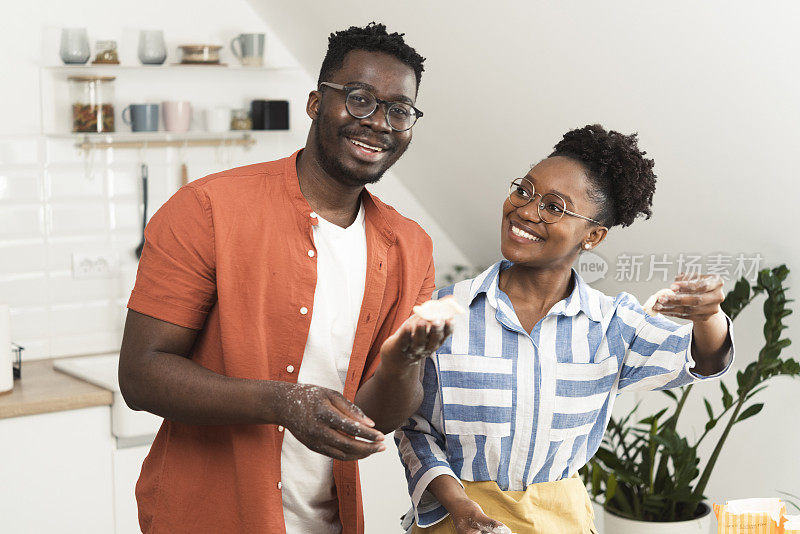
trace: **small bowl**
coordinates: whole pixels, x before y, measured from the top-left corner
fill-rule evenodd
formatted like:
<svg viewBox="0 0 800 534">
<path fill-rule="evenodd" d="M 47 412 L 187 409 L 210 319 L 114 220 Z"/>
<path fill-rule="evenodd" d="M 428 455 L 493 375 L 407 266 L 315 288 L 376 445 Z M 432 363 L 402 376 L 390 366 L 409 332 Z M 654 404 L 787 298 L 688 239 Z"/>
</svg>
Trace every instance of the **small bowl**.
<svg viewBox="0 0 800 534">
<path fill-rule="evenodd" d="M 219 52 L 222 46 L 218 45 L 204 45 L 182 45 L 178 47 L 181 51 L 181 63 L 211 64 L 220 62 Z"/>
</svg>

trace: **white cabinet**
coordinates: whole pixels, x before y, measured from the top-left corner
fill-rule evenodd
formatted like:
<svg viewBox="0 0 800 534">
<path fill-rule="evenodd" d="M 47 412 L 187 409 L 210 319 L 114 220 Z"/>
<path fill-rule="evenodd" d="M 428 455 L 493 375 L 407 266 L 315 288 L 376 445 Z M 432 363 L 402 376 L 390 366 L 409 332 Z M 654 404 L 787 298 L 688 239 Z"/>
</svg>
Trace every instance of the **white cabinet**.
<svg viewBox="0 0 800 534">
<path fill-rule="evenodd" d="M 83 409 L 4 419 L 0 419 L 0 531 L 11 533 L 107 534 L 114 532 L 114 491 L 112 461 L 115 445 L 111 432 L 110 410 L 108 405 Z"/>
<path fill-rule="evenodd" d="M 114 466 L 114 487 L 115 491 L 114 500 L 116 534 L 140 534 L 138 523 L 138 511 L 135 496 L 135 485 L 138 479 L 143 461 L 149 452 L 151 443 L 139 446 L 116 449 L 113 454 Z"/>
</svg>

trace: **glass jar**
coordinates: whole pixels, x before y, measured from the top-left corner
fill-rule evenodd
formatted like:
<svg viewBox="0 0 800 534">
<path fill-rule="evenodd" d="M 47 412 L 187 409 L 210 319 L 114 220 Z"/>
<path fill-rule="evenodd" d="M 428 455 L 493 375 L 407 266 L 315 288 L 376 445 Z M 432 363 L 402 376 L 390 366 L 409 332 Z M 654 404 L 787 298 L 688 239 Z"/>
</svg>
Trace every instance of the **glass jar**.
<svg viewBox="0 0 800 534">
<path fill-rule="evenodd" d="M 110 40 L 96 41 L 96 57 L 92 64 L 119 64 L 116 41 Z"/>
<path fill-rule="evenodd" d="M 114 132 L 114 77 L 82 76 L 70 76 L 69 80 L 70 88 L 70 99 L 72 106 L 72 131 L 84 133 L 103 133 Z"/>
<path fill-rule="evenodd" d="M 231 113 L 231 130 L 252 130 L 252 121 L 248 112 L 246 109 L 233 109 Z"/>
</svg>

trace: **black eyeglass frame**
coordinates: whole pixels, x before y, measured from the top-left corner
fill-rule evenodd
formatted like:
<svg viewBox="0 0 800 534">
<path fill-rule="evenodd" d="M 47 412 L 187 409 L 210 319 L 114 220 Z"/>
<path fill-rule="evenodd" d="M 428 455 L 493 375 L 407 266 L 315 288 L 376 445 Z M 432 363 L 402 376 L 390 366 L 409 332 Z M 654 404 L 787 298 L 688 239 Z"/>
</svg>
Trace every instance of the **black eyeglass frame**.
<svg viewBox="0 0 800 534">
<path fill-rule="evenodd" d="M 384 106 L 385 117 L 388 125 L 395 131 L 401 132 L 410 130 L 424 114 L 421 110 L 406 102 L 392 102 L 381 99 L 376 96 L 370 91 L 362 87 L 356 86 L 349 86 L 327 82 L 320 82 L 319 86 L 325 86 L 345 92 L 345 108 L 351 116 L 357 119 L 361 119 L 369 117 L 373 115 L 382 103 Z M 376 102 L 375 107 L 371 112 L 363 116 L 359 116 L 353 113 L 347 105 L 347 100 L 351 91 L 361 90 L 370 94 Z M 392 126 L 389 117 L 389 110 L 395 105 L 405 105 L 411 107 L 414 111 L 414 121 L 407 129 L 399 129 Z"/>
</svg>

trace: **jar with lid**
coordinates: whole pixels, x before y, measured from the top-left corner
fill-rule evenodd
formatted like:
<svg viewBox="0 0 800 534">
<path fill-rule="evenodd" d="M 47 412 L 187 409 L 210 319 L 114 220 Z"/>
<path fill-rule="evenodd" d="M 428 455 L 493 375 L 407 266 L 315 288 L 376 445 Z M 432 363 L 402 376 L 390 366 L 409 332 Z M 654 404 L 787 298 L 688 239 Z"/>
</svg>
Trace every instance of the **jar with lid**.
<svg viewBox="0 0 800 534">
<path fill-rule="evenodd" d="M 115 77 L 101 76 L 70 76 L 69 80 L 70 88 L 70 100 L 72 104 L 72 131 L 84 133 L 103 133 L 114 132 L 114 83 Z"/>
<path fill-rule="evenodd" d="M 92 63 L 95 64 L 119 64 L 116 41 L 110 40 L 98 40 L 96 43 L 96 57 Z"/>
<path fill-rule="evenodd" d="M 252 120 L 249 115 L 248 111 L 245 109 L 233 109 L 230 129 L 233 130 L 252 130 Z"/>
</svg>

